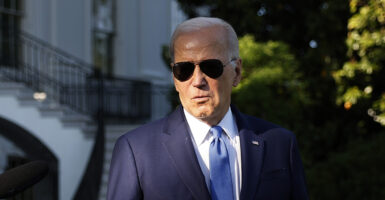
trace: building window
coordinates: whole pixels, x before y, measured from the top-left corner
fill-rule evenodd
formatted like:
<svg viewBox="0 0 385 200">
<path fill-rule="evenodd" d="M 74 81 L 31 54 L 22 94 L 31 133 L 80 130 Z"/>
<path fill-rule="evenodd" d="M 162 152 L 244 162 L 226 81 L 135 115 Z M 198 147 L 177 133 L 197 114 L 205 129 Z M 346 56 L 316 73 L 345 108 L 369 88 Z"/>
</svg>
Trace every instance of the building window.
<svg viewBox="0 0 385 200">
<path fill-rule="evenodd" d="M 94 0 L 93 3 L 93 61 L 95 66 L 105 74 L 112 75 L 113 71 L 113 39 L 115 30 L 114 1 L 112 0 Z"/>
<path fill-rule="evenodd" d="M 19 0 L 0 0 L 0 59 L 0 65 L 9 67 L 12 66 L 17 66 L 18 62 L 17 63 L 19 53 L 18 44 L 18 36 L 20 25 L 20 18 L 22 15 L 21 8 Z"/>
</svg>

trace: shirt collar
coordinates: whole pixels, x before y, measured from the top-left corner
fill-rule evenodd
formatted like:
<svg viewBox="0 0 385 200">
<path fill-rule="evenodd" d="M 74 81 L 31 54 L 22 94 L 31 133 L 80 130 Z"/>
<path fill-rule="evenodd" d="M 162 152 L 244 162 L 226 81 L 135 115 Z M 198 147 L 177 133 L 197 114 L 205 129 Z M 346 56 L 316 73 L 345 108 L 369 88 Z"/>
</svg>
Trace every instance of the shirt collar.
<svg viewBox="0 0 385 200">
<path fill-rule="evenodd" d="M 199 145 L 205 140 L 208 135 L 209 129 L 212 127 L 207 124 L 203 122 L 196 118 L 187 111 L 184 108 L 184 113 L 188 124 L 190 128 L 193 138 L 195 141 L 197 145 Z M 238 129 L 231 111 L 230 106 L 227 112 L 223 118 L 218 124 L 223 129 L 230 139 L 234 139 L 235 136 L 238 135 Z"/>
<path fill-rule="evenodd" d="M 234 139 L 234 137 L 238 135 L 238 131 L 236 123 L 231 110 L 230 107 L 229 108 L 223 119 L 222 119 L 218 125 L 219 126 L 223 129 L 230 139 Z"/>
</svg>

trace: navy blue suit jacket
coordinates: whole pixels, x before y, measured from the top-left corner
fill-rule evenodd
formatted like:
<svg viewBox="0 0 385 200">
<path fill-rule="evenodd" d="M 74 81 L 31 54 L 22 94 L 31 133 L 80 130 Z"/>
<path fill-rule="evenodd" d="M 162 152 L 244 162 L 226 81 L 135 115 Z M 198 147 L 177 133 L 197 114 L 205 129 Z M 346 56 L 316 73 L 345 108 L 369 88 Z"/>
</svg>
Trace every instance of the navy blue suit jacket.
<svg viewBox="0 0 385 200">
<path fill-rule="evenodd" d="M 180 105 L 176 110 L 167 117 L 140 127 L 121 136 L 115 144 L 110 169 L 108 192 L 108 200 L 126 200 L 137 199 L 160 200 L 210 200 L 210 195 L 205 180 L 195 153 L 190 134 L 190 130 L 183 113 L 183 109 Z M 240 199 L 244 200 L 259 199 L 263 200 L 308 199 L 303 168 L 294 134 L 269 122 L 240 113 L 233 105 L 231 108 L 236 120 L 239 131 L 241 147 L 242 171 L 242 185 Z"/>
</svg>

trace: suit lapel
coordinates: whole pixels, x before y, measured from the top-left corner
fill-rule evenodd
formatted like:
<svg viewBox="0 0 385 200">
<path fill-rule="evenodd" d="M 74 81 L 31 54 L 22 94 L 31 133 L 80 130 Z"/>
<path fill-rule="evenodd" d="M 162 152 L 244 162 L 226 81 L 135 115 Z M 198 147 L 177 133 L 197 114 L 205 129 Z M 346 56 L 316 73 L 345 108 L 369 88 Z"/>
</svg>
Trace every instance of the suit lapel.
<svg viewBox="0 0 385 200">
<path fill-rule="evenodd" d="M 180 105 L 170 116 L 167 121 L 163 130 L 165 139 L 163 144 L 171 159 L 180 177 L 184 183 L 193 195 L 195 199 L 205 200 L 210 198 L 209 192 L 207 188 L 204 176 L 200 168 L 191 139 L 189 132 L 189 129 L 184 116 L 182 107 Z"/>
<path fill-rule="evenodd" d="M 241 148 L 242 168 L 242 180 L 241 199 L 253 199 L 258 187 L 260 178 L 260 174 L 262 166 L 263 160 L 264 143 L 263 139 L 259 137 L 253 132 L 249 130 L 241 130 L 240 133 Z"/>
<path fill-rule="evenodd" d="M 264 156 L 264 142 L 263 138 L 259 136 L 256 132 L 251 129 L 245 116 L 240 113 L 236 108 L 232 106 L 232 111 L 234 114 L 236 119 L 240 137 L 241 150 L 242 168 L 242 186 L 241 190 L 240 199 L 253 199 L 257 191 L 260 180 L 260 175 L 262 167 Z"/>
</svg>

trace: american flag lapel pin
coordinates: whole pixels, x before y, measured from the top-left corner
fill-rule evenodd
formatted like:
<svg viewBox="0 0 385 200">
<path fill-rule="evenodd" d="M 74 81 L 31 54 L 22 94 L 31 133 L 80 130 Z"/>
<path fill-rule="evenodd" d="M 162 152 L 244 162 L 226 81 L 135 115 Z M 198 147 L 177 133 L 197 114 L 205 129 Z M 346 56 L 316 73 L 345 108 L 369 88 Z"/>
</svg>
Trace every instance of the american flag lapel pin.
<svg viewBox="0 0 385 200">
<path fill-rule="evenodd" d="M 259 142 L 257 141 L 252 141 L 252 144 L 259 146 Z"/>
</svg>

